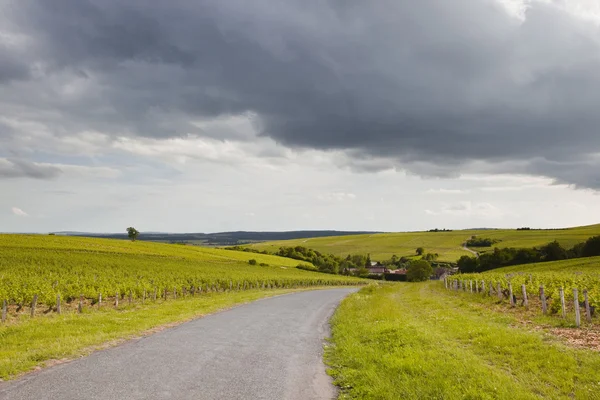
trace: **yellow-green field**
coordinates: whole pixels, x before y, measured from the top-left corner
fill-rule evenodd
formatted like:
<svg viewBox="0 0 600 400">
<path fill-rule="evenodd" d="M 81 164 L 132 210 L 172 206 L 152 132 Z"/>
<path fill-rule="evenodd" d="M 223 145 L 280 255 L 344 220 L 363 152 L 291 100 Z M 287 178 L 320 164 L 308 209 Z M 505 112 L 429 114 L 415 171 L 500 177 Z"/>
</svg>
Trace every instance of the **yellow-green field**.
<svg viewBox="0 0 600 400">
<path fill-rule="evenodd" d="M 342 285 L 358 285 L 365 281 L 356 278 L 324 274 L 297 269 L 298 261 L 274 256 L 189 246 L 117 240 L 38 235 L 0 235 L 0 308 L 4 300 L 8 302 L 7 319 L 0 326 L 0 380 L 14 377 L 49 360 L 67 358 L 87 353 L 109 341 L 129 338 L 166 324 L 172 324 L 249 301 L 296 290 Z M 61 315 L 57 311 L 57 296 L 61 299 Z M 32 308 L 33 296 L 37 296 L 37 306 Z M 258 265 L 249 265 L 249 259 L 255 259 Z M 97 302 L 102 295 L 102 303 Z"/>
<path fill-rule="evenodd" d="M 52 307 L 58 294 L 63 300 L 76 299 L 82 294 L 86 300 L 94 301 L 101 295 L 105 300 L 117 293 L 121 296 L 131 296 L 136 299 L 153 297 L 156 292 L 159 298 L 166 290 L 170 297 L 195 291 L 234 290 L 253 288 L 275 288 L 353 283 L 358 279 L 306 271 L 297 269 L 298 261 L 274 256 L 189 246 L 118 240 L 35 235 L 0 235 L 0 301 L 24 305 L 31 303 L 34 295 L 38 295 L 38 305 Z M 255 259 L 258 265 L 249 265 L 249 259 Z"/>
<path fill-rule="evenodd" d="M 526 273 L 533 272 L 561 272 L 573 274 L 582 273 L 600 273 L 600 257 L 587 257 L 550 262 L 545 262 L 511 266 L 500 268 L 485 272 L 482 274 L 501 273 L 509 273 L 522 272 Z"/>
<path fill-rule="evenodd" d="M 586 240 L 592 236 L 600 235 L 600 224 L 588 226 L 556 230 L 536 230 L 522 231 L 502 229 L 498 230 L 462 230 L 447 232 L 416 232 L 372 234 L 277 241 L 253 244 L 248 246 L 256 249 L 274 252 L 281 246 L 305 246 L 322 252 L 343 256 L 350 254 L 371 254 L 371 259 L 375 261 L 390 259 L 394 254 L 400 257 L 414 255 L 417 247 L 424 247 L 426 252 L 439 253 L 439 260 L 454 262 L 463 255 L 473 255 L 462 248 L 462 244 L 472 236 L 502 240 L 494 247 L 504 247 L 527 248 L 544 245 L 553 240 L 557 240 L 565 247 L 571 247 L 575 244 Z M 477 252 L 491 248 L 476 248 Z"/>
</svg>

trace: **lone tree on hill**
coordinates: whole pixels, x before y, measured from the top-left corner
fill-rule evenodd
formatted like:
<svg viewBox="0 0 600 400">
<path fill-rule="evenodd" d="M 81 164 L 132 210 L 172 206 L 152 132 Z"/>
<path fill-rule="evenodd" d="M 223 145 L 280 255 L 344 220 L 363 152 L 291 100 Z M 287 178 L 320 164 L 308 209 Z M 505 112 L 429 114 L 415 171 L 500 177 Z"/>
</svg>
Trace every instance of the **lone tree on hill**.
<svg viewBox="0 0 600 400">
<path fill-rule="evenodd" d="M 429 280 L 433 272 L 431 265 L 427 261 L 423 260 L 418 260 L 416 261 L 412 261 L 409 265 L 407 269 L 407 280 L 411 282 L 416 282 L 425 281 Z"/>
<path fill-rule="evenodd" d="M 423 247 L 419 247 L 416 249 L 416 253 L 418 256 L 422 256 L 424 253 L 425 249 Z"/>
<path fill-rule="evenodd" d="M 128 234 L 128 237 L 133 241 L 135 241 L 136 240 L 138 235 L 139 235 L 139 231 L 138 231 L 133 227 L 128 227 L 126 230 Z"/>
</svg>

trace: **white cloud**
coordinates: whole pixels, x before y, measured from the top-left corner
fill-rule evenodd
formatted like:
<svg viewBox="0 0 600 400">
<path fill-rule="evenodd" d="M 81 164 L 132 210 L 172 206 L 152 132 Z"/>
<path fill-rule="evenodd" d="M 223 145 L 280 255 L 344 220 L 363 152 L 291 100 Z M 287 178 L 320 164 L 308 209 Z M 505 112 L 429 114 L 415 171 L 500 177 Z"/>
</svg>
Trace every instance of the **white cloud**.
<svg viewBox="0 0 600 400">
<path fill-rule="evenodd" d="M 352 200 L 356 199 L 356 195 L 352 193 L 338 192 L 333 192 L 329 193 L 324 193 L 317 196 L 318 199 L 324 201 L 339 201 L 337 202 Z"/>
<path fill-rule="evenodd" d="M 474 217 L 497 218 L 506 214 L 499 208 L 487 202 L 480 202 L 462 201 L 460 202 L 443 204 L 436 212 L 429 209 L 424 210 L 427 215 L 448 215 L 455 216 Z"/>
<path fill-rule="evenodd" d="M 444 194 L 442 195 L 449 194 L 459 194 L 467 192 L 465 190 L 455 189 L 448 189 L 440 188 L 438 189 L 428 189 L 425 193 L 432 194 Z"/>
<path fill-rule="evenodd" d="M 17 216 L 20 217 L 27 217 L 30 215 L 26 213 L 26 212 L 21 209 L 17 207 L 12 207 L 12 213 Z"/>
<path fill-rule="evenodd" d="M 87 166 L 77 165 L 55 164 L 39 164 L 45 166 L 54 166 L 60 169 L 65 174 L 73 177 L 82 178 L 96 178 L 113 179 L 118 177 L 122 174 L 119 170 L 111 167 L 105 167 Z"/>
</svg>

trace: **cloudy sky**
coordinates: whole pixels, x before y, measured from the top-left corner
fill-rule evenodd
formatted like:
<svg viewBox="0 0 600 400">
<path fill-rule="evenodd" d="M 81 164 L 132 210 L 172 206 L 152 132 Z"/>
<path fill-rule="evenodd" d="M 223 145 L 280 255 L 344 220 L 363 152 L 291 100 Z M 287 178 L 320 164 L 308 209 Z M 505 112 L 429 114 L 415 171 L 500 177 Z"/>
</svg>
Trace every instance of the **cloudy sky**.
<svg viewBox="0 0 600 400">
<path fill-rule="evenodd" d="M 200 231 L 324 229 L 401 231 L 440 228 L 499 227 L 559 227 L 600 223 L 600 2 L 596 0 L 253 0 L 173 0 L 166 2 L 143 0 L 0 0 L 0 232 L 73 230 L 114 233 L 132 225 L 143 231 Z"/>
</svg>

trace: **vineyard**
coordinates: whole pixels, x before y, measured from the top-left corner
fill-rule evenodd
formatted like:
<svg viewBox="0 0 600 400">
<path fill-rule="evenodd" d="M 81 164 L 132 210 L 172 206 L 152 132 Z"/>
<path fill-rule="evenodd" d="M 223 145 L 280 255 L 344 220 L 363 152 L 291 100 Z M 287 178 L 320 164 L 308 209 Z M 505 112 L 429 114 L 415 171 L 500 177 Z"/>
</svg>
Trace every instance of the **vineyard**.
<svg viewBox="0 0 600 400">
<path fill-rule="evenodd" d="M 361 283 L 359 279 L 311 272 L 297 269 L 298 261 L 272 256 L 190 246 L 112 240 L 33 235 L 0 235 L 0 302 L 5 303 L 2 319 L 14 318 L 26 310 L 33 316 L 37 313 L 60 312 L 62 308 L 78 308 L 111 304 L 166 300 L 210 292 L 236 291 L 250 289 L 262 289 L 357 284 Z M 250 258 L 256 260 L 256 265 L 249 265 Z"/>
<path fill-rule="evenodd" d="M 536 307 L 542 314 L 555 315 L 574 320 L 576 325 L 580 326 L 582 320 L 590 322 L 597 317 L 596 310 L 600 311 L 600 257 L 592 257 L 579 259 L 509 267 L 479 274 L 463 274 L 447 277 L 445 284 L 448 289 L 460 290 L 480 295 L 497 297 L 497 299 L 513 306 Z"/>
</svg>

